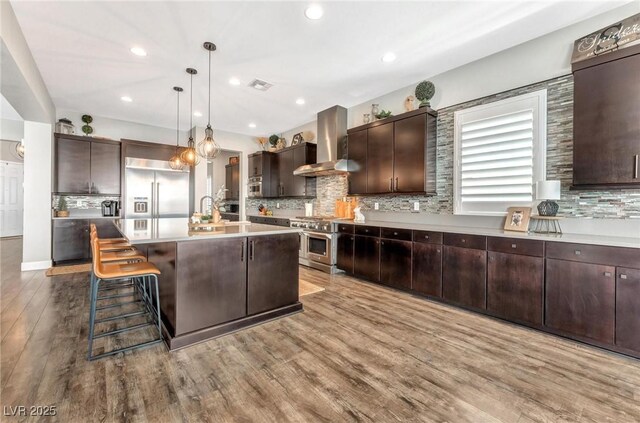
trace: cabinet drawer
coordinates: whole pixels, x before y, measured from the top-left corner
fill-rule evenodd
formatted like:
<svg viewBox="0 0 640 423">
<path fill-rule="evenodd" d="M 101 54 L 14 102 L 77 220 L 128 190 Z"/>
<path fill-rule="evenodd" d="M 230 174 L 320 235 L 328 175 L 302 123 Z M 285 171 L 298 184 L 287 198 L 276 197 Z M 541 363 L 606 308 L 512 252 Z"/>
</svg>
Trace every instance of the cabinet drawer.
<svg viewBox="0 0 640 423">
<path fill-rule="evenodd" d="M 495 237 L 489 237 L 487 241 L 487 249 L 491 251 L 507 253 L 520 254 L 540 257 L 544 256 L 544 241 L 509 238 Z"/>
<path fill-rule="evenodd" d="M 410 241 L 412 240 L 412 231 L 407 229 L 381 228 L 381 237 L 383 238 Z"/>
<path fill-rule="evenodd" d="M 640 262 L 640 249 L 581 244 L 553 242 L 546 242 L 546 257 L 551 258 L 591 263 L 613 265 L 617 266 L 635 268 Z"/>
<path fill-rule="evenodd" d="M 380 236 L 380 229 L 381 228 L 372 226 L 356 225 L 355 228 L 355 234 L 360 235 L 362 235 L 378 237 Z"/>
<path fill-rule="evenodd" d="M 421 231 L 413 230 L 413 241 L 416 242 L 434 244 L 442 244 L 443 240 L 443 234 L 439 232 L 427 231 Z"/>
<path fill-rule="evenodd" d="M 485 236 L 460 234 L 444 233 L 444 244 L 452 246 L 485 250 L 486 249 L 487 239 Z"/>
<path fill-rule="evenodd" d="M 339 233 L 352 234 L 354 233 L 354 225 L 346 224 L 338 224 L 338 231 Z"/>
</svg>

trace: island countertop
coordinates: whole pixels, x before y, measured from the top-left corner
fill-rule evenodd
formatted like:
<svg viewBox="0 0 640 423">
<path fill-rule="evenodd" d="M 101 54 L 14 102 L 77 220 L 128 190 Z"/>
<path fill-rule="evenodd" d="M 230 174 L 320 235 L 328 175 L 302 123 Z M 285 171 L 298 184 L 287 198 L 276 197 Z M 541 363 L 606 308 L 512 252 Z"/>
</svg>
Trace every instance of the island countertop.
<svg viewBox="0 0 640 423">
<path fill-rule="evenodd" d="M 205 231 L 195 234 L 190 233 L 188 224 L 189 218 L 157 218 L 153 219 L 118 219 L 114 222 L 122 235 L 134 244 L 141 244 L 163 242 L 194 241 L 198 240 L 252 236 L 273 235 L 293 233 L 300 233 L 300 229 L 242 222 L 229 222 L 226 226 L 217 227 L 215 231 Z"/>
</svg>

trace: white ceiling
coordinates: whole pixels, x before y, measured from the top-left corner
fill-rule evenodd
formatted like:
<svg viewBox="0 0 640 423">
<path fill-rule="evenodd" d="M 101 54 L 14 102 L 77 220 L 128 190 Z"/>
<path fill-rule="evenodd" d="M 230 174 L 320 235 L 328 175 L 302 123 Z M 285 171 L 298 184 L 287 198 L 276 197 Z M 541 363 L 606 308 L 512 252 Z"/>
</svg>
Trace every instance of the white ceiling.
<svg viewBox="0 0 640 423">
<path fill-rule="evenodd" d="M 219 48 L 213 55 L 212 123 L 215 128 L 242 133 L 260 135 L 283 131 L 313 120 L 318 111 L 336 104 L 349 107 L 415 82 L 537 37 L 619 6 L 628 1 L 550 2 L 513 1 L 403 2 L 321 2 L 325 16 L 316 22 L 306 19 L 303 12 L 308 2 L 61 2 L 12 1 L 12 6 L 57 108 L 170 128 L 175 128 L 175 84 L 185 87 L 182 105 L 182 128 L 187 128 L 188 76 L 183 70 L 190 65 L 200 72 L 194 79 L 194 109 L 203 112 L 203 118 L 194 118 L 194 124 L 206 126 L 207 84 L 207 55 L 201 43 L 212 40 Z M 260 92 L 246 86 L 256 77 L 275 85 L 267 92 Z M 143 58 L 135 56 L 128 50 L 133 46 L 143 46 L 149 54 Z M 388 51 L 394 51 L 398 60 L 389 64 L 381 62 L 381 56 Z M 241 86 L 232 86 L 227 82 L 233 75 L 242 81 Z M 133 97 L 133 103 L 123 103 L 120 96 Z M 305 106 L 295 105 L 298 97 L 306 98 Z M 250 121 L 258 125 L 254 130 L 248 127 Z"/>
</svg>

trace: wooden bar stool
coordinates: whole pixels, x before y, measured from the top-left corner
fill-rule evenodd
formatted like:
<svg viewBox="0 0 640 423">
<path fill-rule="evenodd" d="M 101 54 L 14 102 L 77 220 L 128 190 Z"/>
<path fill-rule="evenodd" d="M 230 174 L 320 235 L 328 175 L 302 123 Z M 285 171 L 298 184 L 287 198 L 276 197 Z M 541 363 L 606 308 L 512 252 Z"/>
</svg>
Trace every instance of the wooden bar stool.
<svg viewBox="0 0 640 423">
<path fill-rule="evenodd" d="M 99 249 L 99 240 L 97 236 L 92 239 L 93 267 L 91 282 L 90 321 L 88 355 L 88 361 L 128 351 L 153 345 L 163 341 L 161 325 L 158 280 L 157 275 L 161 273 L 153 264 L 142 261 L 134 263 L 105 263 L 101 260 L 103 252 Z M 142 281 L 144 289 L 141 293 L 144 310 L 100 319 L 96 319 L 97 311 L 118 306 L 117 304 L 101 307 L 97 307 L 98 301 L 113 298 L 119 298 L 121 295 L 102 297 L 98 296 L 101 284 L 107 285 L 120 282 L 124 279 L 137 279 Z M 118 334 L 129 331 L 143 328 L 155 324 L 158 331 L 158 339 L 110 351 L 94 356 L 92 355 L 93 343 L 94 339 Z M 151 318 L 151 321 L 97 334 L 94 333 L 95 324 L 128 318 L 141 315 L 146 315 Z M 154 295 L 150 294 L 153 290 Z"/>
</svg>

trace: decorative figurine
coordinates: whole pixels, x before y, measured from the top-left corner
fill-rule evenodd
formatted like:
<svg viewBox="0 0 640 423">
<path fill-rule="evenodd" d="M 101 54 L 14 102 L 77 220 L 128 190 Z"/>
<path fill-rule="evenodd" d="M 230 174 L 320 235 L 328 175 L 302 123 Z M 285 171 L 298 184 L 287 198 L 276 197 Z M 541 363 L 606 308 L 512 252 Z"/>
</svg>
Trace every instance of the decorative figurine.
<svg viewBox="0 0 640 423">
<path fill-rule="evenodd" d="M 365 221 L 365 217 L 362 213 L 361 211 L 361 207 L 356 207 L 354 210 L 354 222 L 357 223 L 364 223 Z"/>
<path fill-rule="evenodd" d="M 412 95 L 408 95 L 410 96 L 407 96 L 404 102 L 404 107 L 406 112 L 413 111 L 415 108 L 415 104 L 414 106 L 415 97 Z"/>
<path fill-rule="evenodd" d="M 426 107 L 430 107 L 430 99 L 434 96 L 435 92 L 435 87 L 433 83 L 429 81 L 423 81 L 416 86 L 415 91 L 415 95 L 417 99 L 421 101 L 419 108 Z"/>
</svg>

